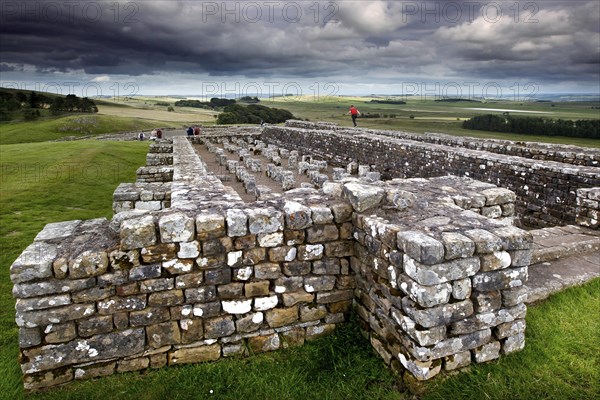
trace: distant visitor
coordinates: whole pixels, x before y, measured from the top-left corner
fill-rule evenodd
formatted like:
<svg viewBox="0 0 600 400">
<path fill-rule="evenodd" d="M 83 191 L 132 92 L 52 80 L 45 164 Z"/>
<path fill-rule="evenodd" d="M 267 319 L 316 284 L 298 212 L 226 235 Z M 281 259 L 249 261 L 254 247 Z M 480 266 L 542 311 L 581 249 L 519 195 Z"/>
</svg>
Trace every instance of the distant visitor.
<svg viewBox="0 0 600 400">
<path fill-rule="evenodd" d="M 190 127 L 192 126 L 188 127 L 187 131 L 187 135 L 189 136 L 193 136 L 193 134 L 194 132 L 192 127 Z"/>
<path fill-rule="evenodd" d="M 357 117 L 362 114 L 360 112 L 354 105 L 351 105 L 347 115 L 351 115 L 353 124 L 355 127 L 357 126 L 356 121 Z"/>
<path fill-rule="evenodd" d="M 194 136 L 199 136 L 201 132 L 201 128 L 199 126 L 195 126 L 193 129 L 193 132 Z"/>
</svg>

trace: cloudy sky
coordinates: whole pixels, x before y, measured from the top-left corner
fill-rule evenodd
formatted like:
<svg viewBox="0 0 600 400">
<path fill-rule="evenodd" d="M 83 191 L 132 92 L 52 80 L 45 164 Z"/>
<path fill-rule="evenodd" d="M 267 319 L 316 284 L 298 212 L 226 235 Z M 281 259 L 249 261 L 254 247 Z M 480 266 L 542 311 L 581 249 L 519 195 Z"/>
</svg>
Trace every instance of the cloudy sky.
<svg viewBox="0 0 600 400">
<path fill-rule="evenodd" d="M 433 94 L 493 97 L 497 95 L 531 97 L 539 93 L 568 92 L 600 93 L 600 5 L 599 1 L 382 1 L 294 1 L 272 0 L 242 1 L 81 1 L 1 1 L 0 5 L 0 82 L 2 86 L 90 96 L 144 94 L 207 96 L 242 94 L 279 95 L 288 93 L 320 96 L 330 94 Z"/>
</svg>

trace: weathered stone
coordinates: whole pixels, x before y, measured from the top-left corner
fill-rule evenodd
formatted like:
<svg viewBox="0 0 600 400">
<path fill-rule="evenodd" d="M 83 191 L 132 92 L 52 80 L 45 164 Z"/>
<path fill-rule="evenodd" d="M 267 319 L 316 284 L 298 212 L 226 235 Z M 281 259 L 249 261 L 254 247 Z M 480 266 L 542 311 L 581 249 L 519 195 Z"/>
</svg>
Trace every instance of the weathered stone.
<svg viewBox="0 0 600 400">
<path fill-rule="evenodd" d="M 252 308 L 252 300 L 229 300 L 227 301 L 222 301 L 222 307 L 224 311 L 230 314 L 244 314 L 250 312 Z"/>
<path fill-rule="evenodd" d="M 234 248 L 237 250 L 241 250 L 248 249 L 256 247 L 256 235 L 252 234 L 253 235 L 248 235 L 236 238 L 234 241 Z"/>
<path fill-rule="evenodd" d="M 39 328 L 29 328 L 19 327 L 19 346 L 21 349 L 39 345 L 42 341 L 42 336 Z"/>
<path fill-rule="evenodd" d="M 294 328 L 280 333 L 280 337 L 282 341 L 282 347 L 285 348 L 300 346 L 304 344 L 305 340 L 305 330 L 302 328 Z"/>
<path fill-rule="evenodd" d="M 286 245 L 291 246 L 292 246 L 305 243 L 305 231 L 303 230 L 291 230 L 288 229 L 284 230 L 284 241 Z"/>
<path fill-rule="evenodd" d="M 272 208 L 263 208 L 259 209 L 245 210 L 248 216 L 249 232 L 252 234 L 265 234 L 277 232 L 283 230 L 284 222 L 283 214 L 279 211 Z"/>
<path fill-rule="evenodd" d="M 532 260 L 533 254 L 533 249 L 527 249 L 525 250 L 513 250 L 508 252 L 511 257 L 511 267 L 525 267 L 530 265 Z"/>
<path fill-rule="evenodd" d="M 205 336 L 207 339 L 223 337 L 231 335 L 235 332 L 235 325 L 232 316 L 222 316 L 222 317 L 218 317 L 204 320 L 204 328 Z"/>
<path fill-rule="evenodd" d="M 99 334 L 108 333 L 113 330 L 113 319 L 111 315 L 107 315 L 105 316 L 99 316 L 93 317 L 83 320 L 78 321 L 77 325 L 77 329 L 79 336 L 84 337 L 88 337 Z"/>
<path fill-rule="evenodd" d="M 195 363 L 218 360 L 221 356 L 221 346 L 218 344 L 213 344 L 211 345 L 206 345 L 197 347 L 185 348 L 181 348 L 169 353 L 168 365 Z"/>
<path fill-rule="evenodd" d="M 450 327 L 450 333 L 453 335 L 463 334 L 494 327 L 504 323 L 511 322 L 515 320 L 525 318 L 526 314 L 526 307 L 523 303 L 510 308 L 502 309 L 480 314 L 475 314 L 465 319 L 452 323 Z"/>
<path fill-rule="evenodd" d="M 82 221 L 80 220 L 71 220 L 73 221 L 68 221 L 53 223 L 46 224 L 42 230 L 36 236 L 34 240 L 35 242 L 55 240 L 58 239 L 63 239 L 73 235 L 78 227 Z"/>
<path fill-rule="evenodd" d="M 170 290 L 174 288 L 174 278 L 158 278 L 156 279 L 151 279 L 140 282 L 140 288 L 139 293 L 150 293 L 159 291 Z"/>
<path fill-rule="evenodd" d="M 475 292 L 471 295 L 471 299 L 473 303 L 474 309 L 476 313 L 486 313 L 498 310 L 502 307 L 501 295 L 499 289 L 494 291 L 484 292 Z"/>
<path fill-rule="evenodd" d="M 90 379 L 114 374 L 116 366 L 116 362 L 114 361 L 96 364 L 88 365 L 81 365 L 76 367 L 74 372 L 74 376 L 76 380 L 85 379 Z"/>
<path fill-rule="evenodd" d="M 152 293 L 148 296 L 148 305 L 153 306 L 159 306 L 163 307 L 168 306 L 173 306 L 183 304 L 184 300 L 184 295 L 182 290 L 169 290 L 160 292 Z"/>
<path fill-rule="evenodd" d="M 398 248 L 402 250 L 413 259 L 424 264 L 436 264 L 442 262 L 444 259 L 444 245 L 440 242 L 418 231 L 406 231 L 404 232 L 399 232 L 397 236 Z"/>
<path fill-rule="evenodd" d="M 77 339 L 67 343 L 24 350 L 23 353 L 27 359 L 22 365 L 22 369 L 24 373 L 29 374 L 59 368 L 63 366 L 85 362 L 92 358 L 97 361 L 106 360 L 117 357 L 125 357 L 142 352 L 144 350 L 145 338 L 144 328 L 139 328 L 120 332 L 98 335 L 88 339 Z"/>
<path fill-rule="evenodd" d="M 323 305 L 305 305 L 300 307 L 300 322 L 306 322 L 319 320 L 325 318 L 328 314 L 327 308 Z"/>
<path fill-rule="evenodd" d="M 465 258 L 473 256 L 475 249 L 475 245 L 473 241 L 460 233 L 456 233 L 444 232 L 442 235 L 442 241 L 444 246 L 445 254 L 445 260 L 451 260 L 457 258 Z"/>
<path fill-rule="evenodd" d="M 45 339 L 46 342 L 52 344 L 59 343 L 63 343 L 71 340 L 77 337 L 76 327 L 74 322 L 68 322 L 63 324 L 55 324 L 49 325 L 44 329 Z"/>
<path fill-rule="evenodd" d="M 264 320 L 264 314 L 261 312 L 255 312 L 257 313 L 252 313 L 245 316 L 237 319 L 236 324 L 237 331 L 244 333 L 253 332 L 259 329 L 262 324 Z"/>
<path fill-rule="evenodd" d="M 244 211 L 235 209 L 228 209 L 226 215 L 227 231 L 227 235 L 231 237 L 238 236 L 243 236 L 248 233 L 247 224 L 248 218 Z"/>
<path fill-rule="evenodd" d="M 298 246 L 297 255 L 298 260 L 304 261 L 309 260 L 317 260 L 322 258 L 324 250 L 324 246 L 321 244 L 316 244 L 312 245 L 304 245 Z"/>
<path fill-rule="evenodd" d="M 374 207 L 379 206 L 386 193 L 384 189 L 374 186 L 361 184 L 359 183 L 352 182 L 344 184 L 343 193 L 357 212 L 362 212 Z"/>
<path fill-rule="evenodd" d="M 295 291 L 301 289 L 304 281 L 302 277 L 284 277 L 277 278 L 274 283 L 275 284 L 274 291 L 277 293 L 284 293 L 290 291 Z"/>
<path fill-rule="evenodd" d="M 509 253 L 505 251 L 495 251 L 492 253 L 480 255 L 481 265 L 481 272 L 487 272 L 505 268 L 511 266 L 511 258 Z"/>
<path fill-rule="evenodd" d="M 197 287 L 203 284 L 204 280 L 204 276 L 202 272 L 198 272 L 194 273 L 191 273 L 180 275 L 175 278 L 175 287 L 181 289 L 188 288 Z"/>
<path fill-rule="evenodd" d="M 204 286 L 202 287 L 185 289 L 184 293 L 185 295 L 185 299 L 187 303 L 194 302 L 208 302 L 216 300 L 217 296 L 216 286 Z"/>
<path fill-rule="evenodd" d="M 145 369 L 149 367 L 150 361 L 148 357 L 141 357 L 137 358 L 124 360 L 120 360 L 117 364 L 117 372 L 124 372 L 135 371 Z"/>
<path fill-rule="evenodd" d="M 310 208 L 299 203 L 294 201 L 288 201 L 284 204 L 285 224 L 287 229 L 298 230 L 304 229 L 312 225 L 311 212 Z"/>
<path fill-rule="evenodd" d="M 504 339 L 508 337 L 515 336 L 519 334 L 524 334 L 526 327 L 526 323 L 525 319 L 519 319 L 501 324 L 494 328 L 494 334 L 497 339 Z"/>
<path fill-rule="evenodd" d="M 145 215 L 138 219 L 132 219 L 123 221 L 120 228 L 121 246 L 121 250 L 127 250 L 146 247 L 154 245 L 157 243 L 157 239 L 156 228 L 153 217 L 149 215 Z"/>
<path fill-rule="evenodd" d="M 520 333 L 513 336 L 508 337 L 502 341 L 502 354 L 508 354 L 522 350 L 525 346 L 525 333 Z"/>
<path fill-rule="evenodd" d="M 335 324 L 321 324 L 323 325 L 311 326 L 306 327 L 306 334 L 305 338 L 307 341 L 319 339 L 319 338 L 330 335 L 335 329 Z"/>
<path fill-rule="evenodd" d="M 471 351 L 463 351 L 444 357 L 444 369 L 448 371 L 454 370 L 466 367 L 471 363 Z"/>
<path fill-rule="evenodd" d="M 294 306 L 287 308 L 275 308 L 268 310 L 265 314 L 266 320 L 270 327 L 274 328 L 291 324 L 298 320 L 298 308 Z"/>
<path fill-rule="evenodd" d="M 215 317 L 221 315 L 221 301 L 214 301 L 212 302 L 202 303 L 198 303 L 194 304 L 192 311 L 194 316 L 199 317 L 208 318 Z"/>
<path fill-rule="evenodd" d="M 528 279 L 528 267 L 518 267 L 516 268 L 509 268 L 488 272 L 480 272 L 472 277 L 472 285 L 475 290 L 480 291 L 487 291 L 508 289 L 522 286 Z"/>
<path fill-rule="evenodd" d="M 230 237 L 225 237 L 219 238 L 205 241 L 202 242 L 202 252 L 204 257 L 211 256 L 215 256 L 219 255 L 223 256 L 224 254 L 233 251 L 233 243 Z"/>
<path fill-rule="evenodd" d="M 502 249 L 502 239 L 490 232 L 482 229 L 473 229 L 465 232 L 465 235 L 471 239 L 475 242 L 476 252 L 482 254 L 487 253 L 491 253 Z"/>
<path fill-rule="evenodd" d="M 334 219 L 333 213 L 329 207 L 320 205 L 318 206 L 310 206 L 311 212 L 311 217 L 314 224 L 329 224 L 333 223 Z"/>
<path fill-rule="evenodd" d="M 71 304 L 71 296 L 67 295 L 56 295 L 52 296 L 24 299 L 17 299 L 15 309 L 16 307 L 17 312 L 24 312 L 29 311 L 40 310 L 59 306 Z"/>
<path fill-rule="evenodd" d="M 431 286 L 455 280 L 467 278 L 476 274 L 480 267 L 480 261 L 478 257 L 463 258 L 431 265 L 424 264 L 417 261 L 405 254 L 403 263 L 406 274 L 422 285 Z"/>
<path fill-rule="evenodd" d="M 257 239 L 260 247 L 275 247 L 283 245 L 284 239 L 283 232 L 273 232 L 275 233 L 258 234 Z"/>
<path fill-rule="evenodd" d="M 254 299 L 254 309 L 257 311 L 266 311 L 276 307 L 279 302 L 279 300 L 275 294 L 274 296 L 262 297 L 258 297 Z"/>
<path fill-rule="evenodd" d="M 170 260 L 176 258 L 177 249 L 177 245 L 173 243 L 162 243 L 155 245 L 142 248 L 140 253 L 144 263 L 155 263 Z"/>
<path fill-rule="evenodd" d="M 53 324 L 59 324 L 78 319 L 90 316 L 96 313 L 95 306 L 92 302 L 91 304 L 75 304 L 41 310 L 37 310 L 25 312 L 17 312 L 16 317 L 17 326 L 31 328 L 39 326 L 45 326 Z"/>
<path fill-rule="evenodd" d="M 326 304 L 349 300 L 353 298 L 353 290 L 339 290 L 335 291 L 317 293 L 317 303 Z"/>
<path fill-rule="evenodd" d="M 173 213 L 161 217 L 158 222 L 160 233 L 162 243 L 185 242 L 190 242 L 195 236 L 195 226 L 194 219 L 182 213 Z"/>
<path fill-rule="evenodd" d="M 334 241 L 339 238 L 339 230 L 335 225 L 331 224 L 325 225 L 314 225 L 306 230 L 307 235 L 306 239 L 308 243 L 318 243 Z"/>
<path fill-rule="evenodd" d="M 500 353 L 501 345 L 499 341 L 495 341 L 484 345 L 473 350 L 474 359 L 476 363 L 481 363 L 490 361 L 499 357 Z"/>
<path fill-rule="evenodd" d="M 180 332 L 181 334 L 181 343 L 185 344 L 194 342 L 198 341 L 202 339 L 204 334 L 203 328 L 203 324 L 202 320 L 198 319 L 183 319 L 179 321 Z"/>
<path fill-rule="evenodd" d="M 166 261 L 162 263 L 162 267 L 171 274 L 175 275 L 180 274 L 184 274 L 188 273 L 192 271 L 194 266 L 194 260 L 188 259 L 171 259 L 173 260 Z"/>
<path fill-rule="evenodd" d="M 32 391 L 63 384 L 73 380 L 73 373 L 72 369 L 60 369 L 51 371 L 29 375 L 25 375 L 23 379 L 23 386 L 26 391 Z"/>
<path fill-rule="evenodd" d="M 217 289 L 218 293 L 218 297 L 223 300 L 227 300 L 238 299 L 243 297 L 244 284 L 240 282 L 234 282 L 227 284 L 218 286 Z"/>
<path fill-rule="evenodd" d="M 289 292 L 282 295 L 283 301 L 285 307 L 290 307 L 295 305 L 299 303 L 312 303 L 314 299 L 315 295 L 311 293 L 308 293 L 304 291 L 297 291 L 293 292 Z"/>
<path fill-rule="evenodd" d="M 267 279 L 262 281 L 250 282 L 244 284 L 244 294 L 246 297 L 250 297 L 265 296 L 269 294 L 269 287 L 270 283 Z"/>
<path fill-rule="evenodd" d="M 283 246 L 281 247 L 277 247 L 269 249 L 269 260 L 272 262 L 289 262 L 293 261 L 296 257 L 297 253 L 297 249 L 292 246 Z"/>
<path fill-rule="evenodd" d="M 281 346 L 281 342 L 277 333 L 274 333 L 270 335 L 252 337 L 248 338 L 248 344 L 249 348 L 252 353 L 258 353 L 277 350 Z"/>
<path fill-rule="evenodd" d="M 142 265 L 135 267 L 130 270 L 129 277 L 130 281 L 139 281 L 148 279 L 157 278 L 161 276 L 161 264 L 152 264 L 150 265 Z"/>
<path fill-rule="evenodd" d="M 166 345 L 181 343 L 181 335 L 177 321 L 170 321 L 154 325 L 146 326 L 147 341 L 147 345 L 152 348 L 159 348 Z"/>
<path fill-rule="evenodd" d="M 199 240 L 214 239 L 226 235 L 225 219 L 223 215 L 217 214 L 200 214 L 196 216 L 196 233 Z"/>
<path fill-rule="evenodd" d="M 263 263 L 257 264 L 254 268 L 254 274 L 256 279 L 266 280 L 279 278 L 282 275 L 280 265 L 273 263 Z"/>
<path fill-rule="evenodd" d="M 43 242 L 34 242 L 25 249 L 10 267 L 10 277 L 13 283 L 17 284 L 37 279 L 51 278 L 53 274 L 53 262 L 57 255 L 57 246 Z"/>
<path fill-rule="evenodd" d="M 304 278 L 304 287 L 305 291 L 311 293 L 323 291 L 328 291 L 332 290 L 335 286 L 336 280 L 335 276 L 329 275 L 324 275 L 322 276 L 308 276 Z"/>
<path fill-rule="evenodd" d="M 418 303 L 421 307 L 432 307 L 438 305 L 447 303 L 449 301 L 452 291 L 452 286 L 448 283 L 444 283 L 426 286 L 422 285 L 415 281 L 405 274 L 400 274 L 398 280 L 399 288 L 413 300 Z"/>
<path fill-rule="evenodd" d="M 92 302 L 105 299 L 109 297 L 114 296 L 116 291 L 114 287 L 95 287 L 83 290 L 72 294 L 71 297 L 74 303 L 85 303 Z"/>
<path fill-rule="evenodd" d="M 148 307 L 143 310 L 131 312 L 129 318 L 131 326 L 145 326 L 155 324 L 169 320 L 170 316 L 169 309 L 165 307 Z"/>
<path fill-rule="evenodd" d="M 234 343 L 232 344 L 228 344 L 226 345 L 224 344 L 222 349 L 223 357 L 242 357 L 247 356 L 247 351 L 246 346 L 242 343 Z"/>
<path fill-rule="evenodd" d="M 430 379 L 438 374 L 441 370 L 442 364 L 441 360 L 435 360 L 431 361 L 423 362 L 409 358 L 403 354 L 399 352 L 399 358 L 402 365 L 407 370 L 411 373 L 413 377 L 420 381 Z"/>
<path fill-rule="evenodd" d="M 452 282 L 452 298 L 459 300 L 463 300 L 469 298 L 471 291 L 471 281 L 468 277 L 464 279 L 460 279 Z"/>
<path fill-rule="evenodd" d="M 517 287 L 501 291 L 502 295 L 502 302 L 504 307 L 511 307 L 526 301 L 528 296 L 528 292 L 527 287 L 523 286 Z"/>
<path fill-rule="evenodd" d="M 425 328 L 431 328 L 437 326 L 450 324 L 449 323 L 463 319 L 473 314 L 473 306 L 471 301 L 467 300 L 450 304 L 446 304 L 420 310 L 413 301 L 406 297 L 402 299 L 402 307 L 405 313 L 414 321 Z"/>
<path fill-rule="evenodd" d="M 502 188 L 491 188 L 482 191 L 481 194 L 485 196 L 487 206 L 499 205 L 509 203 L 513 203 L 516 199 L 516 194 L 510 190 Z"/>
</svg>

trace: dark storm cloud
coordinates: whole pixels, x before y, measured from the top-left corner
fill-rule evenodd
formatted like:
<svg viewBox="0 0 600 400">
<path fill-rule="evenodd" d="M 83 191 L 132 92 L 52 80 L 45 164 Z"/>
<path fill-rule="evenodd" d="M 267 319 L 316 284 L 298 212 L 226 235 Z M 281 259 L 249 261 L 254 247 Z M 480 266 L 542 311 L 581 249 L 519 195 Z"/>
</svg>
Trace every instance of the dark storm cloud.
<svg viewBox="0 0 600 400">
<path fill-rule="evenodd" d="M 275 77 L 279 76 L 310 77 L 353 76 L 366 82 L 378 75 L 392 81 L 408 75 L 440 78 L 513 79 L 540 81 L 598 80 L 600 37 L 598 25 L 600 6 L 596 1 L 478 2 L 367 1 L 275 2 L 209 1 L 135 1 L 131 2 L 97 1 L 62 2 L 26 1 L 2 1 L 0 20 L 2 71 L 14 71 L 24 65 L 35 71 L 82 71 L 87 74 L 136 76 L 168 73 L 203 74 L 218 76 Z"/>
</svg>

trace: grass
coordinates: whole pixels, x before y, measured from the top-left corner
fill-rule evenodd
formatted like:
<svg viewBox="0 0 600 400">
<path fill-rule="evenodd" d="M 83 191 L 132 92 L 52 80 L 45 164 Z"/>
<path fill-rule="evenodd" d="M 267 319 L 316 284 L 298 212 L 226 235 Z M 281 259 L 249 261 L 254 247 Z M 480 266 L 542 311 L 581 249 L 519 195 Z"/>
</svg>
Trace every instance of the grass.
<svg viewBox="0 0 600 400">
<path fill-rule="evenodd" d="M 9 122 L 0 124 L 0 144 L 4 145 L 9 144 L 40 142 L 60 139 L 66 136 L 73 136 L 77 137 L 127 131 L 149 130 L 161 126 L 168 126 L 166 122 L 139 118 L 122 117 L 111 115 L 84 114 L 67 116 L 44 118 L 37 121 L 23 122 Z"/>
</svg>

